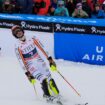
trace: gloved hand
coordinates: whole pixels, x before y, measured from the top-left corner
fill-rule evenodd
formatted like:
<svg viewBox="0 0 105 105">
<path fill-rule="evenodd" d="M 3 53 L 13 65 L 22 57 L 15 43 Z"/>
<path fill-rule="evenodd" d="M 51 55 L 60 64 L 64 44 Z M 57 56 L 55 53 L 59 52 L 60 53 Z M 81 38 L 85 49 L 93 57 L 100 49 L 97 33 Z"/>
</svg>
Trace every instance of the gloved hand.
<svg viewBox="0 0 105 105">
<path fill-rule="evenodd" d="M 36 81 L 34 77 L 31 75 L 29 71 L 28 71 L 25 73 L 31 83 L 34 85 Z"/>
<path fill-rule="evenodd" d="M 53 71 L 57 71 L 57 69 L 56 64 L 52 58 L 53 57 L 48 57 L 49 62 L 50 66 L 50 69 Z"/>
<path fill-rule="evenodd" d="M 30 81 L 33 85 L 37 82 L 36 81 L 35 79 L 31 79 Z"/>
</svg>

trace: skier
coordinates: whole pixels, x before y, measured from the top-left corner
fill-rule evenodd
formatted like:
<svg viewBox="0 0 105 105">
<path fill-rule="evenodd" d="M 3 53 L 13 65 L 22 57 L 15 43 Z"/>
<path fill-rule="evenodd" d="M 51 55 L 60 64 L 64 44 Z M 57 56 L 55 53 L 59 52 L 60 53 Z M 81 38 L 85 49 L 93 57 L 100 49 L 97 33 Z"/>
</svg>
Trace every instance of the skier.
<svg viewBox="0 0 105 105">
<path fill-rule="evenodd" d="M 44 94 L 42 95 L 47 98 L 45 99 L 48 101 L 52 101 L 56 98 L 54 97 L 59 97 L 59 91 L 54 80 L 51 76 L 51 74 L 48 67 L 47 66 L 46 61 L 45 63 L 45 59 L 48 59 L 49 64 L 52 69 L 56 70 L 56 65 L 52 57 L 48 55 L 47 54 L 45 51 L 43 46 L 38 39 L 34 38 L 34 37 L 28 40 L 24 34 L 25 33 L 23 29 L 19 26 L 18 25 L 14 25 L 11 29 L 12 33 L 15 38 L 19 40 L 19 44 L 15 49 L 16 54 L 21 65 L 24 70 L 24 71 L 30 82 L 33 82 L 34 79 L 38 80 L 40 83 Z"/>
</svg>

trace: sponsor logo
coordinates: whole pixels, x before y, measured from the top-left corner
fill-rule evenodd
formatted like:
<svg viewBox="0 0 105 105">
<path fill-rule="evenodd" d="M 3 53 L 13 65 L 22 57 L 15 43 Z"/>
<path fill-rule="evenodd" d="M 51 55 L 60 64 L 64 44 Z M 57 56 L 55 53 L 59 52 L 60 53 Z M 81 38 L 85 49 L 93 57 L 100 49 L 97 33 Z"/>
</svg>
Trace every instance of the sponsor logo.
<svg viewBox="0 0 105 105">
<path fill-rule="evenodd" d="M 56 24 L 56 31 L 59 31 L 57 30 L 61 31 L 61 25 L 60 24 Z"/>
<path fill-rule="evenodd" d="M 57 24 L 55 25 L 56 29 L 54 30 L 64 32 L 74 32 L 85 33 L 86 31 L 87 30 L 83 27 L 75 25 L 69 25 L 65 24 L 67 25 Z"/>
<path fill-rule="evenodd" d="M 105 30 L 100 28 L 99 30 L 97 27 L 91 27 L 91 29 L 92 33 L 99 34 L 105 34 Z"/>
<path fill-rule="evenodd" d="M 91 27 L 92 33 L 96 33 L 96 27 Z"/>
<path fill-rule="evenodd" d="M 53 31 L 52 24 L 48 23 L 48 25 L 46 22 L 46 24 L 42 22 L 38 22 L 28 21 L 21 21 L 15 20 L 17 21 L 13 20 L 7 20 L 5 19 L 3 20 L 4 19 L 0 20 L 0 27 L 5 28 L 10 28 L 15 25 L 21 25 L 23 29 L 35 31 L 48 32 L 52 32 Z"/>
<path fill-rule="evenodd" d="M 21 23 L 22 28 L 26 28 L 26 23 L 27 22 L 23 21 Z"/>
<path fill-rule="evenodd" d="M 21 21 L 21 24 L 22 28 L 26 29 L 35 30 L 47 30 L 45 31 L 51 30 L 49 29 L 52 27 L 48 26 L 46 25 L 48 24 L 44 25 L 42 23 L 38 23 L 32 24 L 33 23 L 28 24 L 30 23 L 23 21 Z"/>
<path fill-rule="evenodd" d="M 98 61 L 102 62 L 104 59 L 103 53 L 104 51 L 104 47 L 102 46 L 96 46 L 95 50 L 95 54 L 85 54 L 82 59 L 84 60 L 93 61 Z"/>
<path fill-rule="evenodd" d="M 93 35 L 91 34 L 98 35 L 105 35 L 105 28 L 104 27 L 94 26 L 78 25 L 72 24 L 68 24 L 58 23 L 60 24 L 55 24 L 54 27 L 54 31 L 57 32 L 71 33 L 75 33 L 84 34 L 90 34 Z"/>
<path fill-rule="evenodd" d="M 14 24 L 13 23 L 5 22 L 0 22 L 0 26 L 8 27 L 12 27 Z"/>
</svg>

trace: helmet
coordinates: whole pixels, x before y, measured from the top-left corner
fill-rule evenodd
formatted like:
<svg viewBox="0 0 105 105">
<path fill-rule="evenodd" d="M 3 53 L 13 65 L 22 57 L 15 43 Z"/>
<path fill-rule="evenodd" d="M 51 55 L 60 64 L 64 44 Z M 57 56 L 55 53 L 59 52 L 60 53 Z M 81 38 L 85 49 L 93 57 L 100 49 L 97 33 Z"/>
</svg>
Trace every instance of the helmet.
<svg viewBox="0 0 105 105">
<path fill-rule="evenodd" d="M 17 35 L 16 30 L 19 29 L 24 33 L 24 30 L 20 27 L 22 26 L 17 25 L 14 25 L 11 29 L 12 33 L 15 38 L 19 38 Z"/>
</svg>

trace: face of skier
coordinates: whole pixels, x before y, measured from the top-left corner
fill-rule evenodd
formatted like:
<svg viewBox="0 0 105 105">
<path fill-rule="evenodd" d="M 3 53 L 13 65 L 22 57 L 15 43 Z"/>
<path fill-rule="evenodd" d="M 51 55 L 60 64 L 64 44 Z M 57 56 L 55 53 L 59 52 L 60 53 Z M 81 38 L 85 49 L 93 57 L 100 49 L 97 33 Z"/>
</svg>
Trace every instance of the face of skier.
<svg viewBox="0 0 105 105">
<path fill-rule="evenodd" d="M 23 36 L 20 38 L 18 38 L 19 40 L 25 42 L 26 40 L 25 34 L 24 36 Z"/>
<path fill-rule="evenodd" d="M 21 29 L 17 29 L 15 32 L 16 35 L 20 41 L 25 41 L 26 39 L 26 38 L 23 31 Z"/>
</svg>

